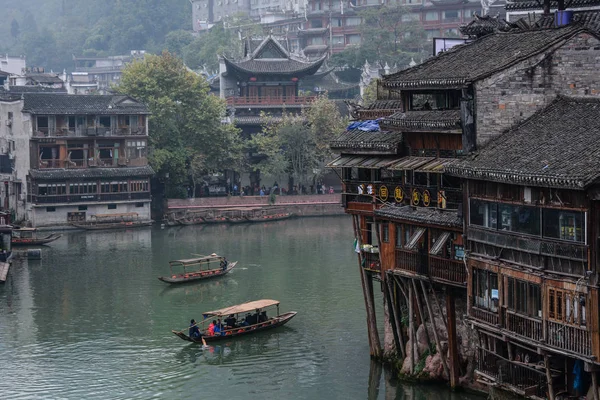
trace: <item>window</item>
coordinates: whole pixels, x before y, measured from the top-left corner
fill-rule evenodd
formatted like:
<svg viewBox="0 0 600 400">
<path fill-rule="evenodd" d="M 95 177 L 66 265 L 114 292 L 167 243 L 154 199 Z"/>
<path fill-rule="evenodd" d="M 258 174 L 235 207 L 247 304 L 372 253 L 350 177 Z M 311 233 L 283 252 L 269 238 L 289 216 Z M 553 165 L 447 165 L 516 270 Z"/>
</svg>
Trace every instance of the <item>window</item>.
<svg viewBox="0 0 600 400">
<path fill-rule="evenodd" d="M 499 298 L 498 295 L 498 274 L 485 270 L 473 269 L 473 294 L 474 306 L 496 312 L 497 310 Z"/>
<path fill-rule="evenodd" d="M 37 130 L 43 132 L 48 132 L 49 124 L 49 120 L 47 116 L 38 116 L 37 119 Z"/>
<path fill-rule="evenodd" d="M 436 11 L 430 11 L 425 13 L 425 21 L 436 21 L 439 19 L 438 12 Z"/>
<path fill-rule="evenodd" d="M 348 45 L 349 44 L 360 44 L 361 40 L 361 36 L 357 34 L 355 35 L 348 35 L 346 36 Z"/>
<path fill-rule="evenodd" d="M 381 225 L 382 229 L 382 233 L 381 231 L 382 237 L 382 242 L 387 243 L 389 243 L 389 225 L 388 223 L 384 223 Z"/>
<path fill-rule="evenodd" d="M 396 238 L 395 236 L 396 242 L 396 248 L 402 248 L 403 246 L 403 240 L 402 229 L 402 225 L 395 225 L 396 233 Z"/>
<path fill-rule="evenodd" d="M 99 119 L 99 124 L 101 127 L 110 128 L 111 126 L 111 117 L 109 116 L 100 116 Z"/>
<path fill-rule="evenodd" d="M 142 208 L 144 207 L 144 203 L 135 203 L 135 207 L 138 208 Z"/>
<path fill-rule="evenodd" d="M 310 23 L 311 28 L 321 28 L 323 27 L 323 23 L 322 20 L 311 20 Z"/>
<path fill-rule="evenodd" d="M 81 211 L 85 211 L 89 208 L 88 207 L 87 205 L 80 205 L 79 207 L 78 205 L 78 210 Z"/>
<path fill-rule="evenodd" d="M 347 18 L 346 19 L 346 26 L 357 26 L 361 24 L 362 20 L 360 17 L 349 17 Z"/>
<path fill-rule="evenodd" d="M 420 18 L 419 14 L 415 13 L 408 13 L 410 14 L 406 14 L 402 15 L 401 20 L 402 22 L 419 21 L 420 19 Z"/>
<path fill-rule="evenodd" d="M 543 209 L 543 237 L 545 237 L 578 242 L 585 242 L 585 234 L 584 223 L 585 218 L 583 212 L 566 211 L 553 209 Z"/>
<path fill-rule="evenodd" d="M 130 183 L 130 191 L 133 192 L 146 192 L 149 190 L 148 187 L 148 181 L 146 180 L 132 180 Z"/>
<path fill-rule="evenodd" d="M 108 209 L 112 210 L 117 209 L 117 204 L 108 204 L 107 207 Z"/>
<path fill-rule="evenodd" d="M 145 158 L 147 154 L 146 141 L 142 140 L 126 140 L 126 157 L 130 159 Z"/>
<path fill-rule="evenodd" d="M 476 225 L 489 228 L 496 229 L 497 225 L 497 204 L 492 202 L 487 202 L 474 199 L 470 200 L 469 216 L 471 225 Z"/>
<path fill-rule="evenodd" d="M 459 18 L 459 11 L 455 10 L 451 10 L 453 11 L 444 11 L 443 14 L 443 19 L 446 20 L 455 20 Z"/>
<path fill-rule="evenodd" d="M 587 300 L 584 294 L 575 292 L 551 288 L 548 292 L 548 302 L 549 319 L 569 324 L 582 326 L 586 324 L 586 306 Z"/>
<path fill-rule="evenodd" d="M 498 226 L 498 230 L 510 231 L 540 236 L 540 211 L 537 207 L 519 206 L 502 203 L 498 205 L 498 213 L 499 217 Z"/>
<path fill-rule="evenodd" d="M 507 280 L 507 290 L 506 292 L 508 309 L 519 313 L 525 315 L 538 318 L 542 318 L 541 297 L 541 290 L 539 285 L 515 279 L 509 277 Z"/>
<path fill-rule="evenodd" d="M 46 207 L 46 212 L 55 212 L 56 210 L 56 208 L 54 207 Z"/>
</svg>

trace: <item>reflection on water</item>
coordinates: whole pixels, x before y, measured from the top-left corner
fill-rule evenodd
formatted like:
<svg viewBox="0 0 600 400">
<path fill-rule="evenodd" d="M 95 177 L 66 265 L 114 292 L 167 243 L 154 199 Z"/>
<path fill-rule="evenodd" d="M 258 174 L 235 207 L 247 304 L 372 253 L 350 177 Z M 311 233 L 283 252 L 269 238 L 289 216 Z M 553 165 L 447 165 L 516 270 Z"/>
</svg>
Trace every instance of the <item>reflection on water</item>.
<svg viewBox="0 0 600 400">
<path fill-rule="evenodd" d="M 345 217 L 292 220 L 233 226 L 192 226 L 161 229 L 157 227 L 115 232 L 71 232 L 44 248 L 41 261 L 16 260 L 5 285 L 0 286 L 0 358 L 3 362 L 0 398 L 129 399 L 165 398 L 188 399 L 206 398 L 251 399 L 279 398 L 288 399 L 397 399 L 450 398 L 445 389 L 406 386 L 386 378 L 386 370 L 372 368 L 368 354 L 364 308 L 355 258 L 350 219 Z M 259 298 L 273 298 L 281 301 L 281 311 L 298 311 L 298 315 L 286 326 L 247 337 L 204 347 L 179 340 L 170 330 L 186 329 L 190 318 L 199 319 L 202 312 Z M 182 286 L 167 285 L 156 278 L 169 272 L 168 261 L 214 252 L 240 262 L 231 273 L 223 277 Z"/>
</svg>

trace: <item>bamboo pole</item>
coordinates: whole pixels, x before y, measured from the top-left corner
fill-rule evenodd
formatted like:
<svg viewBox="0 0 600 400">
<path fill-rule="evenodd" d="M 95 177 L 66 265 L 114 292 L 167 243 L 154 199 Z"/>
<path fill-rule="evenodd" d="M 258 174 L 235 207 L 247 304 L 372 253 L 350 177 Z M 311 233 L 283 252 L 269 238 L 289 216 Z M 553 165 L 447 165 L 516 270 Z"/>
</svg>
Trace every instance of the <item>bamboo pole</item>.
<svg viewBox="0 0 600 400">
<path fill-rule="evenodd" d="M 413 290 L 415 297 L 420 318 L 424 328 L 428 347 L 432 346 L 431 345 L 431 342 L 427 328 L 426 323 L 425 316 L 419 294 L 419 292 L 416 285 L 415 279 L 411 279 L 412 287 L 413 285 Z"/>
<path fill-rule="evenodd" d="M 359 265 L 362 291 L 363 293 L 365 305 L 367 313 L 367 322 L 368 338 L 370 350 L 370 354 L 373 355 L 374 353 L 374 349 L 370 332 L 368 320 L 368 303 L 365 285 L 365 280 L 364 275 L 362 269 L 362 253 L 358 252 L 357 254 Z M 360 234 L 358 227 L 358 222 L 355 220 L 358 218 L 356 215 L 352 215 L 354 233 L 357 239 L 357 243 L 359 247 L 361 242 L 359 238 Z"/>
<path fill-rule="evenodd" d="M 435 293 L 434 289 L 433 291 L 433 286 L 431 286 L 431 293 L 437 306 L 445 326 L 446 332 L 448 332 L 448 327 L 445 316 L 442 309 L 436 294 Z"/>
<path fill-rule="evenodd" d="M 412 291 L 412 287 L 410 285 L 408 288 L 409 316 L 409 324 L 410 340 L 411 344 L 410 349 L 410 371 L 411 375 L 414 374 L 415 360 L 415 354 L 414 350 L 415 346 L 416 336 L 414 329 L 413 301 Z"/>
<path fill-rule="evenodd" d="M 448 343 L 450 355 L 449 365 L 450 369 L 450 385 L 453 390 L 458 386 L 459 380 L 459 373 L 460 369 L 458 356 L 455 309 L 455 302 L 451 290 L 446 290 L 446 305 L 448 321 Z"/>
<path fill-rule="evenodd" d="M 432 308 L 428 298 L 424 282 L 421 280 L 421 286 L 425 301 L 428 312 L 431 320 L 434 337 L 437 346 L 440 353 L 441 358 L 444 371 L 448 377 L 450 376 L 449 369 L 447 361 L 445 352 L 443 350 L 436 327 L 435 319 L 434 317 Z"/>
<path fill-rule="evenodd" d="M 549 356 L 546 354 L 544 354 L 544 363 L 546 372 L 546 376 L 548 389 L 548 400 L 554 400 L 555 398 L 553 384 L 552 377 L 550 369 Z"/>
<path fill-rule="evenodd" d="M 358 255 L 362 286 L 363 286 L 363 292 L 365 299 L 365 303 L 367 314 L 367 320 L 368 334 L 370 341 L 371 355 L 378 358 L 381 357 L 381 347 L 376 322 L 373 294 L 372 282 L 367 274 L 362 265 L 362 250 Z M 362 249 L 362 239 L 359 228 L 360 227 L 357 215 L 353 215 L 353 222 L 356 238 L 360 249 Z"/>
<path fill-rule="evenodd" d="M 406 357 L 405 345 L 404 340 L 402 329 L 401 320 L 399 313 L 398 306 L 397 308 L 397 303 L 394 298 L 390 298 L 394 317 L 394 323 L 395 324 L 400 346 L 400 353 L 403 359 Z M 387 274 L 386 279 L 387 277 L 388 292 L 389 290 L 390 297 L 394 297 L 393 283 L 392 281 L 393 279 L 391 274 Z"/>
</svg>

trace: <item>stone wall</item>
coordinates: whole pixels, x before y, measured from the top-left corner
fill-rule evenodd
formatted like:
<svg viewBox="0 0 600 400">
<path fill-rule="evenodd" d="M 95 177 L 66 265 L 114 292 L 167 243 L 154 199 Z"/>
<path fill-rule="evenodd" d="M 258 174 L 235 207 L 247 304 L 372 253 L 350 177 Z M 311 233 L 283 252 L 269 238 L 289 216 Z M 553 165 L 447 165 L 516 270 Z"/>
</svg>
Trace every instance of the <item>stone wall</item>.
<svg viewBox="0 0 600 400">
<path fill-rule="evenodd" d="M 229 196 L 225 197 L 209 197 L 186 199 L 168 199 L 167 207 L 170 212 L 179 209 L 221 208 L 232 207 L 248 207 L 265 206 L 269 205 L 269 196 Z M 341 194 L 328 194 L 324 195 L 307 195 L 285 196 L 277 196 L 275 205 L 306 205 L 311 204 L 315 205 L 320 204 L 336 204 L 341 206 Z"/>
<path fill-rule="evenodd" d="M 600 41 L 590 34 L 580 33 L 563 44 L 480 81 L 475 84 L 477 147 L 483 146 L 487 141 L 528 118 L 547 105 L 559 94 L 574 96 L 600 96 L 600 83 L 597 69 L 600 62 Z"/>
<path fill-rule="evenodd" d="M 68 213 L 75 212 L 85 212 L 88 222 L 92 215 L 114 214 L 121 213 L 137 213 L 142 220 L 150 220 L 150 201 L 136 202 L 120 202 L 111 203 L 116 205 L 116 209 L 109 209 L 107 203 L 99 204 L 87 204 L 87 210 L 79 210 L 79 204 L 64 204 L 58 205 L 50 204 L 42 206 L 38 206 L 32 207 L 32 217 L 31 221 L 34 227 L 50 227 L 55 228 L 68 227 Z"/>
</svg>

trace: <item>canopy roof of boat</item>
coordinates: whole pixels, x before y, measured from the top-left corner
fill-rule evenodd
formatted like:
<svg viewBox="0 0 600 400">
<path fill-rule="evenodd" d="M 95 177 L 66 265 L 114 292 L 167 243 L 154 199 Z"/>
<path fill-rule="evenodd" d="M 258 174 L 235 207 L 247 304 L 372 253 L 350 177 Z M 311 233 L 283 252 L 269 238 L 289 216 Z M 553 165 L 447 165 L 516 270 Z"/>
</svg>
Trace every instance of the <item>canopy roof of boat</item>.
<svg viewBox="0 0 600 400">
<path fill-rule="evenodd" d="M 217 255 L 216 253 L 212 253 L 211 255 L 188 259 L 183 259 L 170 261 L 169 264 L 181 264 L 185 265 L 192 264 L 196 264 L 202 262 L 207 262 L 211 261 L 220 260 L 224 258 L 224 257 Z"/>
<path fill-rule="evenodd" d="M 20 232 L 18 231 L 27 232 L 34 231 L 38 230 L 36 228 L 24 227 L 18 227 L 14 226 L 13 229 L 13 231 Z"/>
<path fill-rule="evenodd" d="M 206 318 L 213 316 L 224 316 L 254 311 L 258 309 L 262 309 L 268 307 L 278 305 L 280 302 L 276 300 L 266 299 L 252 301 L 240 304 L 217 310 L 207 312 L 203 313 L 203 317 Z"/>
</svg>

